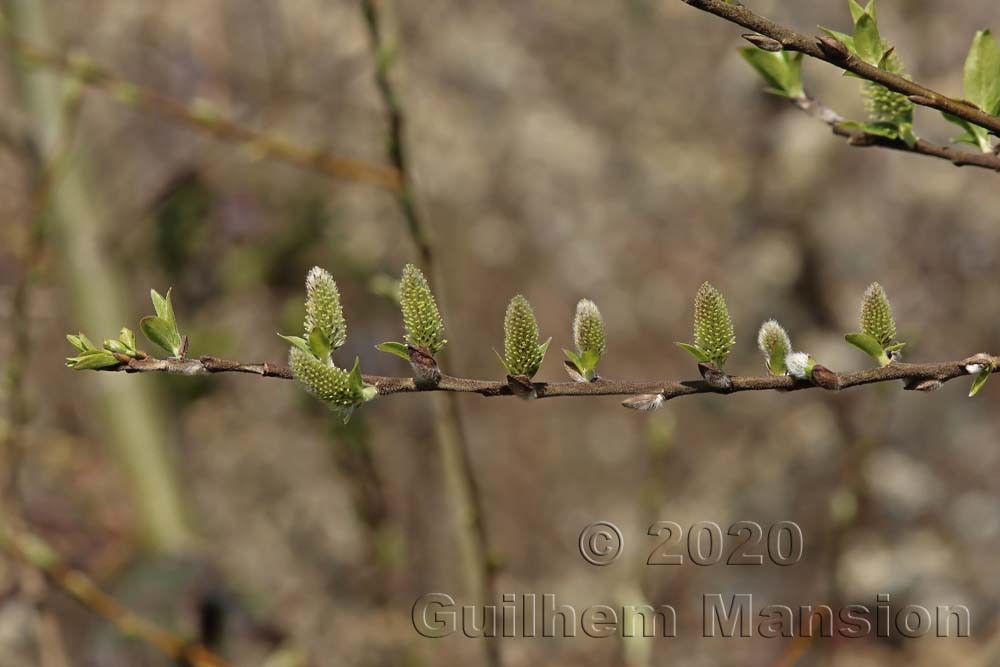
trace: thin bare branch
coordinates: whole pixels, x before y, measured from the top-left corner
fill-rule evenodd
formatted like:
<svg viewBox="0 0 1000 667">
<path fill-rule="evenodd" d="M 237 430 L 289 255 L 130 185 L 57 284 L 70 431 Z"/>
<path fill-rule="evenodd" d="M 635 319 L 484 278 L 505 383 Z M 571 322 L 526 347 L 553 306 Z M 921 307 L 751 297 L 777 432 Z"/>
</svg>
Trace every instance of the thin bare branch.
<svg viewBox="0 0 1000 667">
<path fill-rule="evenodd" d="M 660 394 L 666 399 L 697 394 L 728 394 L 749 391 L 791 391 L 812 388 L 818 385 L 783 375 L 779 376 L 730 376 L 731 386 L 724 388 L 711 385 L 703 380 L 619 381 L 601 379 L 591 382 L 533 382 L 536 398 L 579 396 L 628 396 L 642 394 Z M 970 375 L 965 367 L 970 364 L 992 364 L 996 372 L 1000 372 L 1000 357 L 981 355 L 958 361 L 919 364 L 895 362 L 885 367 L 845 373 L 832 373 L 823 381 L 823 389 L 838 390 L 869 384 L 903 380 L 909 389 L 931 390 L 950 380 Z M 103 370 L 133 373 L 142 372 L 159 372 L 184 375 L 201 375 L 225 372 L 248 373 L 291 380 L 292 374 L 286 366 L 268 363 L 245 363 L 208 356 L 197 359 L 133 359 Z M 418 385 L 413 378 L 364 375 L 365 382 L 377 388 L 380 395 L 434 391 L 480 394 L 489 397 L 515 395 L 506 381 L 468 379 L 444 375 L 436 386 Z"/>
<path fill-rule="evenodd" d="M 37 536 L 13 527 L 10 517 L 0 517 L 0 547 L 41 572 L 56 586 L 90 610 L 112 622 L 123 635 L 135 638 L 156 649 L 179 664 L 194 667 L 233 667 L 230 663 L 197 642 L 192 642 L 174 633 L 168 631 L 126 607 L 103 591 L 86 573 L 70 566 L 46 543 Z"/>
<path fill-rule="evenodd" d="M 688 5 L 720 17 L 779 43 L 783 50 L 799 52 L 852 72 L 864 79 L 878 83 L 893 91 L 906 95 L 916 104 L 944 111 L 995 133 L 1000 133 L 1000 117 L 990 115 L 970 103 L 947 96 L 920 84 L 869 64 L 849 52 L 843 44 L 826 36 L 811 37 L 801 34 L 754 13 L 741 4 L 731 4 L 723 0 L 681 0 Z"/>
<path fill-rule="evenodd" d="M 85 57 L 76 55 L 70 56 L 43 48 L 28 42 L 14 33 L 0 14 L 0 35 L 27 63 L 49 69 L 73 78 L 94 89 L 101 90 L 125 105 L 210 135 L 219 140 L 246 145 L 262 157 L 274 159 L 339 179 L 366 182 L 395 191 L 402 189 L 399 171 L 394 167 L 375 165 L 359 160 L 338 156 L 320 148 L 298 144 L 279 136 L 243 126 L 215 110 L 187 104 L 125 79 Z"/>
<path fill-rule="evenodd" d="M 937 144 L 920 139 L 912 146 L 901 140 L 870 134 L 845 124 L 845 119 L 836 112 L 809 95 L 802 95 L 788 100 L 801 110 L 825 122 L 837 136 L 846 137 L 849 145 L 857 147 L 868 147 L 873 146 L 947 160 L 957 166 L 973 166 L 1000 172 L 1000 156 L 993 153 L 986 153 L 967 151 Z"/>
</svg>

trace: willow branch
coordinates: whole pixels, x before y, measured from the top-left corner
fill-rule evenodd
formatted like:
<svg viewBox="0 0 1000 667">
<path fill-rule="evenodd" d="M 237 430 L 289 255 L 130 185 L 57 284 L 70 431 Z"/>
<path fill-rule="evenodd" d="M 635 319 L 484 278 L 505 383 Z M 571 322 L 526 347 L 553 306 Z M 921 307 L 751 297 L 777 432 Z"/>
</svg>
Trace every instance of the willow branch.
<svg viewBox="0 0 1000 667">
<path fill-rule="evenodd" d="M 105 92 L 117 101 L 141 111 L 210 135 L 219 140 L 245 145 L 261 156 L 290 164 L 335 178 L 369 183 L 395 191 L 401 189 L 401 180 L 397 168 L 370 164 L 363 161 L 338 156 L 320 148 L 297 144 L 283 137 L 246 127 L 222 115 L 219 111 L 195 104 L 189 105 L 123 78 L 83 56 L 70 56 L 29 43 L 11 30 L 4 17 L 0 14 L 0 35 L 25 62 L 52 70 L 77 80 L 91 88 Z"/>
<path fill-rule="evenodd" d="M 849 71 L 864 79 L 880 84 L 893 91 L 907 96 L 916 104 L 946 112 L 996 133 L 1000 133 L 1000 117 L 994 116 L 965 101 L 952 98 L 920 84 L 869 64 L 849 52 L 843 44 L 827 36 L 809 37 L 801 34 L 754 13 L 742 5 L 729 3 L 724 0 L 683 0 L 686 4 L 724 19 L 776 41 L 782 49 L 801 53 Z"/>
<path fill-rule="evenodd" d="M 187 665 L 191 667 L 233 667 L 230 663 L 197 642 L 191 642 L 178 635 L 168 631 L 126 607 L 103 591 L 85 572 L 71 567 L 47 544 L 37 536 L 13 528 L 8 518 L 0 518 L 0 547 L 40 571 L 56 586 L 90 610 L 111 622 L 123 635 L 140 640 L 154 648 L 180 665 Z"/>
<path fill-rule="evenodd" d="M 912 146 L 901 140 L 870 134 L 845 124 L 845 119 L 836 112 L 809 95 L 802 95 L 788 100 L 804 112 L 825 122 L 835 135 L 846 138 L 849 145 L 857 147 L 868 147 L 873 146 L 947 160 L 956 166 L 973 166 L 1000 172 L 1000 156 L 993 153 L 986 153 L 967 151 L 937 144 L 920 139 Z"/>
<path fill-rule="evenodd" d="M 627 396 L 643 394 L 660 394 L 666 399 L 697 394 L 728 394 L 750 391 L 793 391 L 817 387 L 812 383 L 783 375 L 779 376 L 730 376 L 731 386 L 724 389 L 701 380 L 619 381 L 600 378 L 592 382 L 533 382 L 535 398 L 581 396 Z M 971 374 L 965 369 L 968 364 L 993 364 L 995 373 L 1000 371 L 1000 357 L 979 355 L 959 361 L 917 364 L 896 362 L 884 367 L 845 373 L 833 373 L 823 384 L 823 388 L 836 391 L 864 385 L 903 380 L 908 389 L 931 390 L 951 380 Z M 291 380 L 293 375 L 286 366 L 268 363 L 246 363 L 204 355 L 197 359 L 132 359 L 102 370 L 131 373 L 154 372 L 184 375 L 203 375 L 226 372 L 245 373 Z M 383 396 L 401 393 L 440 392 L 473 393 L 488 397 L 515 395 L 507 381 L 469 379 L 444 375 L 436 385 L 418 384 L 413 378 L 364 375 L 364 381 L 378 389 L 378 393 Z"/>
</svg>

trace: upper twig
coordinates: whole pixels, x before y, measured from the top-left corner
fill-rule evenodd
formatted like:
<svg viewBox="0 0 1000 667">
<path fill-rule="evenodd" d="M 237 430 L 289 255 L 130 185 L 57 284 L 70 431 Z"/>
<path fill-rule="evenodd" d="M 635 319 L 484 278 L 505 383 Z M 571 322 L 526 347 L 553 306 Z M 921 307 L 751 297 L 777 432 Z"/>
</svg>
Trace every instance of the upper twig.
<svg viewBox="0 0 1000 667">
<path fill-rule="evenodd" d="M 827 36 L 809 37 L 801 34 L 754 13 L 742 5 L 729 3 L 724 0 L 682 0 L 687 4 L 725 19 L 773 40 L 784 50 L 799 52 L 842 68 L 870 81 L 880 84 L 893 91 L 907 96 L 916 104 L 946 112 L 1000 135 L 1000 117 L 991 115 L 969 103 L 952 98 L 906 78 L 871 65 L 849 52 L 843 44 Z"/>
<path fill-rule="evenodd" d="M 849 146 L 868 147 L 873 146 L 947 160 L 957 166 L 971 166 L 1000 171 L 1000 156 L 993 153 L 985 153 L 962 150 L 918 139 L 912 147 L 900 139 L 894 139 L 864 132 L 845 123 L 845 119 L 833 110 L 807 94 L 797 97 L 787 99 L 801 110 L 825 122 L 835 135 L 847 138 Z"/>
</svg>

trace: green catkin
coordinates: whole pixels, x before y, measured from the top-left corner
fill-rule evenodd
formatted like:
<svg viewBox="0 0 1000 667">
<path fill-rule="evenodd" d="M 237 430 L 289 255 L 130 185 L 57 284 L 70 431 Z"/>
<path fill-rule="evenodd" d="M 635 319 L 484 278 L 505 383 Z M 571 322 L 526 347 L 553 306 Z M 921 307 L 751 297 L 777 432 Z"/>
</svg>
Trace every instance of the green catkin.
<svg viewBox="0 0 1000 667">
<path fill-rule="evenodd" d="M 435 354 L 443 348 L 446 342 L 443 337 L 444 325 L 436 301 L 422 272 L 412 264 L 407 264 L 403 271 L 400 286 L 400 301 L 407 341 L 411 346 L 426 348 L 431 354 Z"/>
<path fill-rule="evenodd" d="M 896 325 L 892 314 L 890 305 L 884 290 L 880 284 L 875 282 L 866 289 L 861 311 L 860 323 L 863 332 L 873 338 L 884 347 L 892 344 L 896 337 Z"/>
<path fill-rule="evenodd" d="M 307 297 L 306 302 L 306 314 L 304 322 L 305 334 L 307 338 L 314 330 L 319 329 L 323 334 L 333 350 L 338 349 L 346 342 L 347 327 L 343 314 L 338 288 L 330 273 L 319 267 L 313 267 L 308 274 L 306 282 Z"/>
<path fill-rule="evenodd" d="M 511 301 L 506 311 L 504 323 L 504 339 L 505 363 L 509 374 L 533 377 L 539 369 L 544 355 L 544 350 L 538 341 L 539 331 L 533 310 L 528 301 L 519 293 Z"/>
<path fill-rule="evenodd" d="M 735 343 L 734 331 L 725 301 L 721 293 L 706 281 L 701 286 L 696 294 L 695 305 L 694 337 L 695 345 L 709 357 L 710 361 L 721 367 L 725 362 L 732 347 Z"/>
<path fill-rule="evenodd" d="M 578 353 L 593 352 L 599 357 L 604 354 L 606 346 L 604 321 L 598 308 L 591 300 L 583 299 L 578 302 L 573 324 L 573 334 L 574 344 Z"/>
</svg>

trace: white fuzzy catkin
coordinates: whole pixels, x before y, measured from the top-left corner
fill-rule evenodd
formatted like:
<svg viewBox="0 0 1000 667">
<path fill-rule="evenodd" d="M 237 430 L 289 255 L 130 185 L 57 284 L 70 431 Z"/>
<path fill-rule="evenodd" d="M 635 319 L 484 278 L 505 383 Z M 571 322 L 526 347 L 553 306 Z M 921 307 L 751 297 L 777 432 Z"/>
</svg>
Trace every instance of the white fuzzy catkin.
<svg viewBox="0 0 1000 667">
<path fill-rule="evenodd" d="M 801 352 L 793 352 L 786 357 L 785 361 L 788 374 L 798 379 L 806 379 L 808 378 L 814 364 L 811 358 L 808 354 Z"/>
</svg>

